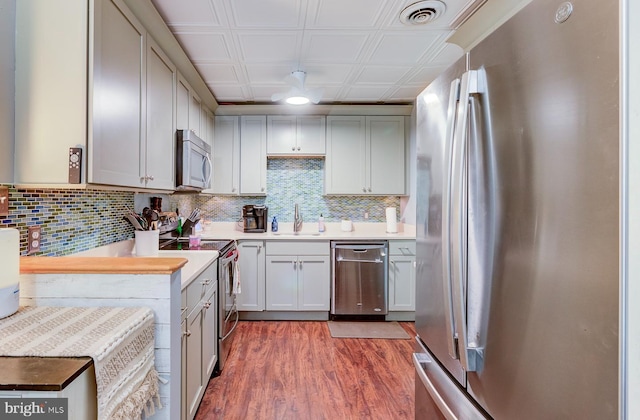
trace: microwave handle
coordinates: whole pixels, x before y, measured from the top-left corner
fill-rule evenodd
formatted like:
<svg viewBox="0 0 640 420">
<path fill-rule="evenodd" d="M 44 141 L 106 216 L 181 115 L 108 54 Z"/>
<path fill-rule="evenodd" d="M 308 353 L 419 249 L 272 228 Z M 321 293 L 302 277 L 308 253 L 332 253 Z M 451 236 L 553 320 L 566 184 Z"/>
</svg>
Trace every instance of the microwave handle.
<svg viewBox="0 0 640 420">
<path fill-rule="evenodd" d="M 203 178 L 206 178 L 205 183 L 206 188 L 211 188 L 210 182 L 211 180 L 213 167 L 212 166 L 212 161 L 208 153 L 206 153 L 203 162 Z M 207 168 L 208 166 L 208 170 L 207 172 Z M 206 167 L 205 165 L 206 162 Z"/>
</svg>

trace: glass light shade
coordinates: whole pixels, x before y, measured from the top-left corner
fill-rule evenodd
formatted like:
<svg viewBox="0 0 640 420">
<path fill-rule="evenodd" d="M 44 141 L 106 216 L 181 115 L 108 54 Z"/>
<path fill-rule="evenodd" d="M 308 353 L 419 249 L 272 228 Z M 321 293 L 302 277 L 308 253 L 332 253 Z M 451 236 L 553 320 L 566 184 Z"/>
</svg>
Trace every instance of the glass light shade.
<svg viewBox="0 0 640 420">
<path fill-rule="evenodd" d="M 309 99 L 303 96 L 294 96 L 286 99 L 286 102 L 290 104 L 297 105 L 301 105 L 309 103 Z"/>
</svg>

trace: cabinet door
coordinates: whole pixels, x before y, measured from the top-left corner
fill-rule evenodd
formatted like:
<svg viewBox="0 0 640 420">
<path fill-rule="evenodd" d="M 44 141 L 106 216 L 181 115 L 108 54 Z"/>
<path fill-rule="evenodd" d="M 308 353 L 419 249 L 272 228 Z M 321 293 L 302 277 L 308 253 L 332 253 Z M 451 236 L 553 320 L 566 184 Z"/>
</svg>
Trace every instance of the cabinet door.
<svg viewBox="0 0 640 420">
<path fill-rule="evenodd" d="M 215 286 L 204 300 L 203 308 L 202 331 L 202 360 L 203 380 L 202 384 L 205 389 L 212 374 L 217 360 L 217 346 L 218 342 L 217 321 L 217 291 Z"/>
<path fill-rule="evenodd" d="M 273 310 L 278 311 L 298 309 L 298 280 L 299 264 L 296 256 L 268 256 L 266 259 L 266 310 Z"/>
<path fill-rule="evenodd" d="M 327 150 L 325 173 L 325 194 L 361 194 L 366 193 L 365 162 L 365 155 L 366 151 L 365 144 L 365 117 L 329 116 L 327 120 L 326 138 Z"/>
<path fill-rule="evenodd" d="M 180 130 L 189 129 L 189 117 L 190 95 L 190 86 L 182 76 L 178 73 L 176 95 L 176 130 Z"/>
<path fill-rule="evenodd" d="M 144 186 L 144 177 L 141 150 L 146 129 L 143 123 L 145 112 L 143 99 L 146 95 L 146 84 L 144 83 L 145 29 L 120 0 L 106 0 L 96 2 L 94 49 L 93 118 L 93 135 L 90 141 L 89 154 L 89 182 L 125 186 Z"/>
<path fill-rule="evenodd" d="M 369 157 L 368 166 L 366 170 L 367 178 L 367 193 L 390 195 L 405 195 L 405 151 L 404 116 L 377 116 L 366 118 L 367 156 Z"/>
<path fill-rule="evenodd" d="M 261 241 L 242 241 L 238 243 L 239 253 L 239 266 L 241 278 L 241 293 L 237 295 L 237 306 L 239 311 L 263 311 L 265 308 L 265 264 L 264 243 Z"/>
<path fill-rule="evenodd" d="M 330 258 L 327 256 L 299 256 L 298 271 L 298 310 L 305 310 L 328 311 L 330 308 Z"/>
<path fill-rule="evenodd" d="M 241 161 L 240 174 L 240 194 L 253 194 L 262 195 L 266 194 L 266 116 L 240 116 L 241 125 L 240 134 L 241 138 L 240 161 Z"/>
<path fill-rule="evenodd" d="M 415 280 L 416 276 L 415 267 L 415 256 L 391 256 L 389 260 L 389 311 L 415 311 Z"/>
<path fill-rule="evenodd" d="M 86 182 L 87 138 L 88 89 L 90 82 L 88 78 L 88 55 L 91 48 L 88 44 L 88 29 L 89 3 L 85 0 L 22 0 L 2 3 L 0 15 L 7 19 L 15 19 L 15 27 L 11 34 L 3 34 L 3 65 L 8 71 L 3 73 L 2 83 L 7 85 L 7 106 L 3 111 L 3 120 L 14 121 L 13 111 L 15 102 L 15 132 L 12 126 L 7 126 L 5 131 L 10 131 L 0 142 L 6 141 L 10 146 L 1 150 L 2 159 L 13 160 L 15 169 L 7 183 L 68 184 L 69 160 L 69 147 L 84 147 L 82 182 Z M 15 64 L 12 52 L 15 39 Z M 11 164 L 2 169 L 10 172 Z M 10 31 L 8 27 L 3 26 L 2 31 Z M 12 93 L 15 76 L 15 95 Z M 10 10 L 15 6 L 15 16 Z M 11 151 L 15 145 L 15 157 Z"/>
<path fill-rule="evenodd" d="M 175 90 L 176 72 L 175 66 L 152 39 L 147 38 L 147 75 L 146 79 L 147 85 L 146 117 L 147 132 L 145 145 L 143 149 L 145 166 L 146 187 L 152 188 L 173 190 L 175 186 L 175 101 L 174 94 Z"/>
<path fill-rule="evenodd" d="M 202 118 L 201 101 L 198 95 L 191 91 L 190 91 L 189 114 L 189 129 L 193 131 L 201 138 L 201 122 Z"/>
<path fill-rule="evenodd" d="M 296 153 L 296 116 L 267 116 L 267 155 L 290 155 Z"/>
<path fill-rule="evenodd" d="M 297 141 L 296 152 L 303 155 L 325 155 L 326 149 L 326 117 L 322 116 L 309 116 L 307 117 L 297 117 Z"/>
<path fill-rule="evenodd" d="M 180 396 L 181 400 L 180 407 L 180 416 L 181 420 L 185 420 L 187 417 L 187 385 L 186 387 L 187 381 L 187 346 L 188 334 L 187 321 L 188 320 L 184 319 L 181 324 L 181 381 Z"/>
<path fill-rule="evenodd" d="M 202 360 L 202 307 L 198 307 L 191 312 L 187 318 L 186 359 L 186 389 L 187 419 L 193 419 L 198 408 L 202 391 L 203 393 Z"/>
<path fill-rule="evenodd" d="M 239 194 L 240 141 L 240 134 L 239 117 L 235 116 L 216 116 L 215 121 L 212 151 L 213 159 L 213 163 L 212 192 L 218 194 Z"/>
</svg>

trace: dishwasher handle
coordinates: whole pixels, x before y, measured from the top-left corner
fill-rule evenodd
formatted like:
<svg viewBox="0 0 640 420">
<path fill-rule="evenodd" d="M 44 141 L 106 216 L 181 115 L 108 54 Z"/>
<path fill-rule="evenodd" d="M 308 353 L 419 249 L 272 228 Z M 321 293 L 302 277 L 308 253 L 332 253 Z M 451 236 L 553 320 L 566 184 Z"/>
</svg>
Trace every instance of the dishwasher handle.
<svg viewBox="0 0 640 420">
<path fill-rule="evenodd" d="M 365 244 L 349 243 L 341 244 L 343 243 L 331 243 L 331 247 L 335 249 L 345 249 L 352 250 L 356 252 L 366 252 L 366 250 L 377 249 L 383 249 L 387 247 L 387 243 L 369 243 Z"/>
</svg>

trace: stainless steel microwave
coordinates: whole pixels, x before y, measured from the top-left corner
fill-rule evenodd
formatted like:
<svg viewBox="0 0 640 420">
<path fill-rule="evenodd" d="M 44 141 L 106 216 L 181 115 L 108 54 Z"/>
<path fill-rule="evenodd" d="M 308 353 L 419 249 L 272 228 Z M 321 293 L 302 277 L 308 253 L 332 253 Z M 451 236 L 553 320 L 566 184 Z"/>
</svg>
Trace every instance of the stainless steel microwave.
<svg viewBox="0 0 640 420">
<path fill-rule="evenodd" d="M 206 142 L 200 138 L 191 130 L 177 130 L 176 190 L 181 191 L 199 191 L 210 188 L 212 172 L 211 146 Z"/>
</svg>

